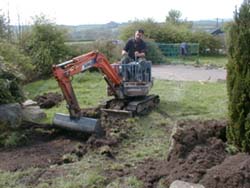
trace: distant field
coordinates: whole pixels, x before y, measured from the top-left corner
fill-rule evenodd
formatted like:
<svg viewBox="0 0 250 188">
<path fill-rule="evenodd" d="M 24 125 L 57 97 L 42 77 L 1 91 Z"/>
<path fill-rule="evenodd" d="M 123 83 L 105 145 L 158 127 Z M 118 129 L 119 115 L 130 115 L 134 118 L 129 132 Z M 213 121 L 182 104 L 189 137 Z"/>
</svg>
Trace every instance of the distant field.
<svg viewBox="0 0 250 188">
<path fill-rule="evenodd" d="M 95 41 L 90 40 L 88 41 L 70 41 L 65 43 L 68 45 L 81 45 L 82 43 L 82 45 L 86 44 L 90 44 L 94 42 Z"/>
</svg>

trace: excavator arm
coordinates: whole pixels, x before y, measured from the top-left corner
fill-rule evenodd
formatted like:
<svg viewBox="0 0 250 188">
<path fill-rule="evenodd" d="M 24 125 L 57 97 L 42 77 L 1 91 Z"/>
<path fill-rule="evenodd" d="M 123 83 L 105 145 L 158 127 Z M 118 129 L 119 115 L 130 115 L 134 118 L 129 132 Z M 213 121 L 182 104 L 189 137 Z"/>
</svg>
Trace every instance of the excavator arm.
<svg viewBox="0 0 250 188">
<path fill-rule="evenodd" d="M 93 51 L 86 54 L 76 57 L 71 60 L 53 66 L 53 74 L 59 85 L 61 89 L 68 106 L 67 105 L 71 118 L 80 118 L 81 114 L 81 110 L 75 94 L 71 82 L 71 77 L 77 74 L 85 71 L 90 68 L 94 67 L 99 69 L 104 75 L 105 79 L 113 92 L 115 96 L 119 98 L 121 93 L 118 88 L 121 86 L 122 81 L 118 74 L 114 70 L 110 64 L 107 59 L 103 54 L 96 51 Z"/>
</svg>

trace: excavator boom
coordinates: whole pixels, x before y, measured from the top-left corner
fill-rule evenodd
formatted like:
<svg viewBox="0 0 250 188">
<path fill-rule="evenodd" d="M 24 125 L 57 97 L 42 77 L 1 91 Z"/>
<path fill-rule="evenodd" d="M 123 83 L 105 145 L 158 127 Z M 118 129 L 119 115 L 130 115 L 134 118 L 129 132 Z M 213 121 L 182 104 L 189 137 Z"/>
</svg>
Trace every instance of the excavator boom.
<svg viewBox="0 0 250 188">
<path fill-rule="evenodd" d="M 119 87 L 121 83 L 121 79 L 118 75 L 114 70 L 104 55 L 98 52 L 94 51 L 93 51 L 86 54 L 76 57 L 69 61 L 64 62 L 60 64 L 56 65 L 53 66 L 53 74 L 59 85 L 61 89 L 68 106 L 69 112 L 71 117 L 74 118 L 79 118 L 80 116 L 80 111 L 81 111 L 73 88 L 71 82 L 71 77 L 75 75 L 76 74 L 83 72 L 89 69 L 94 67 L 99 69 L 105 75 L 106 79 L 105 79 L 113 90 L 117 96 L 118 97 L 123 97 L 119 95 L 121 93 L 116 91 L 119 91 L 114 89 Z"/>
<path fill-rule="evenodd" d="M 62 114 L 56 114 L 53 120 L 53 124 L 60 127 L 68 129 L 77 130 L 83 132 L 87 132 L 92 133 L 98 131 L 100 128 L 100 124 L 98 120 L 91 118 L 81 117 L 81 109 L 78 102 L 73 88 L 71 82 L 71 77 L 77 74 L 85 71 L 93 67 L 98 68 L 105 76 L 109 86 L 113 89 L 115 96 L 120 97 L 120 92 L 116 92 L 119 88 L 121 83 L 121 79 L 111 66 L 108 61 L 104 55 L 95 51 L 93 51 L 86 54 L 76 57 L 71 60 L 53 66 L 53 74 L 59 85 L 66 101 L 70 116 Z"/>
</svg>

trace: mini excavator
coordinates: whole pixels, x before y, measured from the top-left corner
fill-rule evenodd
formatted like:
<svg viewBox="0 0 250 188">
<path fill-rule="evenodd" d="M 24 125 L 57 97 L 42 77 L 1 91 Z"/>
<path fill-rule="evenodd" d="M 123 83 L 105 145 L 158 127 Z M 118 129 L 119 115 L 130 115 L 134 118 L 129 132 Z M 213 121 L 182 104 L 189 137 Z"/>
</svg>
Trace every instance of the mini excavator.
<svg viewBox="0 0 250 188">
<path fill-rule="evenodd" d="M 110 100 L 106 101 L 102 106 L 101 111 L 109 114 L 116 115 L 125 114 L 129 117 L 136 115 L 142 114 L 155 107 L 159 102 L 159 95 L 149 95 L 149 91 L 153 85 L 153 81 L 151 73 L 151 61 L 144 60 L 139 62 L 135 61 L 128 64 L 116 63 L 110 64 L 105 55 L 97 51 L 91 51 L 91 52 L 81 55 L 70 60 L 53 66 L 53 74 L 56 79 L 66 101 L 69 115 L 58 113 L 56 113 L 53 120 L 53 124 L 58 127 L 89 133 L 97 133 L 102 130 L 99 119 L 84 117 L 82 113 L 71 83 L 71 78 L 75 75 L 83 72 L 91 68 L 97 68 L 102 73 L 104 78 L 107 83 L 107 92 L 109 96 L 115 96 Z"/>
</svg>

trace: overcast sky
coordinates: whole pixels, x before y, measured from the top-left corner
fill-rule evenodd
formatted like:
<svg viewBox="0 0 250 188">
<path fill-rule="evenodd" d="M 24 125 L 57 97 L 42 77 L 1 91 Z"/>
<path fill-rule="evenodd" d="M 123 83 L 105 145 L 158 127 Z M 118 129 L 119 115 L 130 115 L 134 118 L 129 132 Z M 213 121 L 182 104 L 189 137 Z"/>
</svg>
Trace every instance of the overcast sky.
<svg viewBox="0 0 250 188">
<path fill-rule="evenodd" d="M 169 10 L 173 9 L 178 10 L 182 13 L 182 19 L 186 19 L 190 21 L 209 19 L 214 19 L 233 18 L 233 14 L 236 5 L 238 8 L 244 0 L 143 0 L 88 0 L 0 0 L 0 5 L 1 13 L 5 13 L 7 15 L 8 9 L 11 20 L 11 24 L 18 24 L 18 15 L 20 15 L 21 24 L 31 24 L 32 20 L 31 18 L 42 13 L 58 24 L 74 25 L 85 24 L 103 24 L 111 21 L 120 22 L 125 22 L 137 19 L 142 19 L 151 18 L 158 22 L 162 22 L 168 14 Z"/>
</svg>

